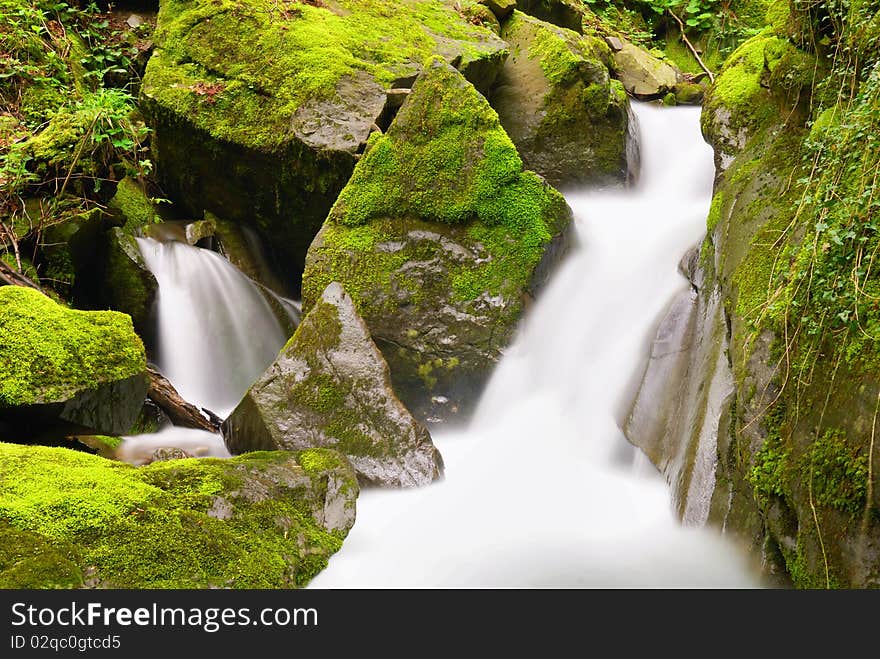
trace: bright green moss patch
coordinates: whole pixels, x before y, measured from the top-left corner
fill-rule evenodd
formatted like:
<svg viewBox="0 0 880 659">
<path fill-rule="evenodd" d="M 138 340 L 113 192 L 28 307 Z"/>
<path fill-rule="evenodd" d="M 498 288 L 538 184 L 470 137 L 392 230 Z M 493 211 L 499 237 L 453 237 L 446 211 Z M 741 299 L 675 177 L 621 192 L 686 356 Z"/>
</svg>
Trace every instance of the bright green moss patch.
<svg viewBox="0 0 880 659">
<path fill-rule="evenodd" d="M 414 93 L 402 109 L 388 133 L 371 141 L 370 147 L 356 168 L 349 185 L 344 189 L 329 217 L 343 225 L 357 226 L 376 218 L 404 216 L 451 224 L 458 224 L 477 219 L 488 224 L 520 223 L 522 205 L 510 215 L 494 198 L 518 182 L 522 171 L 522 163 L 513 144 L 499 124 L 497 115 L 487 102 L 455 70 L 435 59 L 428 73 L 417 81 Z"/>
<path fill-rule="evenodd" d="M 115 312 L 88 312 L 66 309 L 35 290 L 20 287 L 0 286 L 0 405 L 23 405 L 64 399 L 84 389 L 92 389 L 106 383 L 127 378 L 144 371 L 146 364 L 143 344 L 133 331 L 130 316 Z"/>
<path fill-rule="evenodd" d="M 453 41 L 464 62 L 487 57 L 493 48 L 485 46 L 494 35 L 486 28 L 469 23 L 445 3 L 435 0 L 340 0 L 331 4 L 279 3 L 274 0 L 232 0 L 194 1 L 170 0 L 161 4 L 156 40 L 160 48 L 151 59 L 144 82 L 144 91 L 162 106 L 188 118 L 215 137 L 270 150 L 287 140 L 290 120 L 305 102 L 331 98 L 341 80 L 366 74 L 386 88 L 396 79 L 411 74 L 414 66 L 433 53 L 447 49 Z"/>
<path fill-rule="evenodd" d="M 125 222 L 123 229 L 127 234 L 132 234 L 143 227 L 155 223 L 160 219 L 152 202 L 139 185 L 132 179 L 127 177 L 119 181 L 114 197 L 109 202 L 110 208 L 116 211 L 124 218 Z"/>
<path fill-rule="evenodd" d="M 323 503 L 324 492 L 315 490 L 310 478 L 291 484 L 299 467 L 290 466 L 291 454 L 283 452 L 249 454 L 229 460 L 203 459 L 160 462 L 140 468 L 65 449 L 0 444 L 0 537 L 13 537 L 15 544 L 0 543 L 0 582 L 8 587 L 70 587 L 82 584 L 82 572 L 90 567 L 99 586 L 150 588 L 208 587 L 271 588 L 305 585 L 325 564 L 328 556 L 340 548 L 344 532 L 328 532 L 313 521 L 312 512 Z M 309 477 L 341 463 L 329 452 L 308 451 L 303 466 Z M 266 498 L 265 493 L 278 487 L 279 498 Z"/>
<path fill-rule="evenodd" d="M 825 432 L 810 448 L 803 460 L 804 464 L 805 477 L 811 479 L 813 495 L 818 504 L 834 507 L 841 511 L 854 515 L 862 512 L 866 501 L 868 468 L 867 459 L 860 446 L 848 444 L 844 433 L 840 430 L 832 429 Z"/>
<path fill-rule="evenodd" d="M 356 301 L 376 289 L 393 285 L 394 272 L 418 255 L 405 250 L 378 250 L 377 244 L 400 236 L 398 223 L 386 223 L 385 218 L 407 218 L 453 225 L 466 225 L 468 237 L 491 255 L 482 264 L 465 263 L 449 272 L 449 280 L 457 300 L 472 300 L 484 293 L 495 294 L 524 287 L 547 242 L 561 229 L 553 218 L 565 217 L 563 197 L 530 172 L 523 172 L 521 160 L 489 104 L 454 69 L 435 59 L 386 135 L 375 138 L 331 212 L 324 234 L 324 244 L 332 248 L 331 263 L 319 280 L 305 278 L 306 299 L 314 299 L 341 269 L 345 275 L 339 278 Z M 417 294 L 417 283 L 407 284 L 405 275 L 397 283 Z M 345 255 L 357 251 L 358 261 Z"/>
</svg>

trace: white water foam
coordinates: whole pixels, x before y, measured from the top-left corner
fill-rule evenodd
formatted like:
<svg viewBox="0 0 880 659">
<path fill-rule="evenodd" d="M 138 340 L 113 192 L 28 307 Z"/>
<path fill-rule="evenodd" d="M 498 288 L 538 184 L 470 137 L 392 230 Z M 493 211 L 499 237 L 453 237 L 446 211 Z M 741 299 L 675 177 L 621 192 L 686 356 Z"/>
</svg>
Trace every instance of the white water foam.
<svg viewBox="0 0 880 659">
<path fill-rule="evenodd" d="M 683 527 L 674 516 L 665 482 L 626 441 L 619 427 L 619 412 L 632 398 L 631 380 L 643 370 L 658 318 L 677 292 L 688 284 L 676 270 L 680 257 L 703 236 L 712 191 L 712 152 L 699 135 L 699 108 L 663 108 L 640 104 L 634 109 L 640 123 L 642 170 L 638 185 L 625 190 L 568 193 L 579 244 L 549 284 L 494 374 L 470 426 L 463 431 L 434 432 L 447 467 L 444 480 L 425 488 L 401 491 L 364 490 L 359 498 L 356 523 L 341 549 L 310 585 L 317 588 L 454 587 L 752 587 L 760 584 L 746 553 L 713 530 Z"/>
</svg>

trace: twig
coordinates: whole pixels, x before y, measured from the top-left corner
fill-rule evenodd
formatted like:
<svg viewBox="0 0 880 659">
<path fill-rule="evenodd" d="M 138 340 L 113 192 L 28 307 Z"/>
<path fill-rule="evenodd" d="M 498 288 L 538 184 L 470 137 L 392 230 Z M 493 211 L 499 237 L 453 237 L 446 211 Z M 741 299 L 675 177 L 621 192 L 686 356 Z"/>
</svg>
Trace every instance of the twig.
<svg viewBox="0 0 880 659">
<path fill-rule="evenodd" d="M 680 27 L 680 33 L 682 41 L 683 41 L 693 55 L 700 66 L 707 74 L 711 83 L 714 83 L 715 78 L 712 72 L 701 59 L 697 51 L 685 34 L 685 27 L 683 21 L 670 9 L 668 9 L 669 14 L 676 20 Z"/>
</svg>

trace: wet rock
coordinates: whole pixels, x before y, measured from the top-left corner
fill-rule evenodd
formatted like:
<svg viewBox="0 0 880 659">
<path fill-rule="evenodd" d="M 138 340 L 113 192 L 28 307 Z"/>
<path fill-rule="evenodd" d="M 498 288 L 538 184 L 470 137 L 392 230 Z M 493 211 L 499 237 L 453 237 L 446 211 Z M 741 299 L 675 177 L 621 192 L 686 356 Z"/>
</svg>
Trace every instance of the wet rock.
<svg viewBox="0 0 880 659">
<path fill-rule="evenodd" d="M 328 284 L 337 280 L 349 292 L 389 365 L 394 386 L 402 400 L 421 421 L 463 414 L 474 404 L 485 381 L 513 334 L 524 305 L 564 252 L 571 213 L 562 196 L 531 171 L 523 171 L 522 162 L 488 102 L 454 69 L 436 59 L 417 82 L 387 133 L 375 137 L 309 251 L 303 283 L 303 308 L 307 311 L 315 305 Z M 439 408 L 430 401 L 438 395 L 449 403 Z"/>
<path fill-rule="evenodd" d="M 102 297 L 109 308 L 126 313 L 131 317 L 136 331 L 143 337 L 152 337 L 153 310 L 158 294 L 158 282 L 148 268 L 133 237 L 125 233 L 119 228 L 112 228 L 106 235 L 107 246 L 105 254 Z"/>
<path fill-rule="evenodd" d="M 387 364 L 373 342 L 351 299 L 338 283 L 331 283 L 274 362 L 249 390 L 222 427 L 228 449 L 234 453 L 252 450 L 286 449 L 290 450 L 317 447 L 335 448 L 347 456 L 363 483 L 396 486 L 413 486 L 426 484 L 442 475 L 442 460 L 426 429 L 412 417 L 396 396 L 391 386 Z"/>
</svg>

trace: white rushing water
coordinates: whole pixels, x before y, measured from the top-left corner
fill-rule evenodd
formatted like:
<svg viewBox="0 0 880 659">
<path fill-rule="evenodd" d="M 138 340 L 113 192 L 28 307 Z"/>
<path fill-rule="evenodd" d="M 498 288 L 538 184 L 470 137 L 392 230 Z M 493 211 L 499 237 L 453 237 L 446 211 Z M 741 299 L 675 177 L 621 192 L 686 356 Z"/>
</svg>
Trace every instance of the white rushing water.
<svg viewBox="0 0 880 659">
<path fill-rule="evenodd" d="M 618 425 L 620 413 L 631 400 L 633 379 L 642 373 L 658 317 L 687 282 L 676 270 L 681 256 L 703 236 L 711 195 L 713 171 L 712 152 L 700 137 L 699 108 L 663 108 L 639 104 L 635 109 L 640 124 L 642 169 L 638 186 L 625 190 L 568 193 L 579 243 L 539 297 L 519 335 L 498 366 L 468 429 L 433 434 L 446 462 L 445 479 L 429 487 L 403 491 L 365 490 L 358 500 L 357 520 L 341 550 L 312 582 L 311 587 L 748 587 L 760 584 L 745 553 L 711 530 L 683 527 L 673 515 L 669 492 L 661 476 L 627 443 Z"/>
<path fill-rule="evenodd" d="M 160 370 L 176 388 L 183 398 L 224 418 L 232 411 L 247 389 L 275 358 L 286 341 L 285 332 L 257 285 L 217 253 L 175 241 L 161 242 L 148 238 L 139 238 L 138 243 L 147 265 L 159 284 L 156 361 Z"/>
<path fill-rule="evenodd" d="M 234 408 L 248 388 L 274 360 L 287 338 L 284 329 L 258 286 L 218 253 L 174 241 L 161 242 L 148 238 L 138 238 L 138 245 L 147 265 L 159 284 L 157 319 L 157 348 L 155 360 L 160 370 L 185 400 L 225 418 Z M 170 426 L 156 433 L 127 437 L 117 453 L 121 459 L 137 464 L 147 461 L 155 448 L 175 446 L 197 456 L 229 456 L 221 437 L 202 431 Z M 298 316 L 298 309 L 288 300 L 274 295 L 278 303 L 292 318 Z"/>
</svg>

